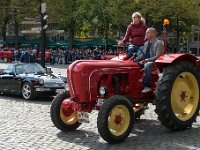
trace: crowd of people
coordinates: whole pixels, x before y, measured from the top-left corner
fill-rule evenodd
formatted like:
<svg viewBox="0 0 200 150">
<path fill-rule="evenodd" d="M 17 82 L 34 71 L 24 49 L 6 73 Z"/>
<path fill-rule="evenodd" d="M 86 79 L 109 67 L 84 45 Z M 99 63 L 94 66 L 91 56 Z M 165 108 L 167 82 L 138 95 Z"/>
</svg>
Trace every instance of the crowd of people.
<svg viewBox="0 0 200 150">
<path fill-rule="evenodd" d="M 101 56 L 105 54 L 114 54 L 115 52 L 115 50 L 111 49 L 108 50 L 110 51 L 105 51 L 104 49 L 100 49 L 96 47 L 95 49 L 89 49 L 91 48 L 83 49 L 74 49 L 70 51 L 70 50 L 65 49 L 51 50 L 51 55 L 53 56 L 53 60 L 57 63 L 61 64 L 63 63 L 67 64 L 65 63 L 70 63 L 77 60 L 88 59 L 86 60 L 93 59 L 101 59 Z"/>
<path fill-rule="evenodd" d="M 112 55 L 116 54 L 116 49 L 109 49 L 106 51 L 103 49 L 96 47 L 95 48 L 91 48 L 79 49 L 78 48 L 70 50 L 66 48 L 62 48 L 48 49 L 45 50 L 46 54 L 46 61 L 48 61 L 52 64 L 56 63 L 61 64 L 66 64 L 71 63 L 74 61 L 82 59 L 101 59 L 101 56 L 105 54 L 109 54 Z M 17 48 L 19 49 L 12 48 L 7 48 L 9 47 L 0 49 L 0 51 L 12 51 L 13 61 L 30 62 L 39 62 L 41 59 L 41 50 L 40 52 L 39 48 L 29 48 L 31 47 L 25 48 Z"/>
</svg>

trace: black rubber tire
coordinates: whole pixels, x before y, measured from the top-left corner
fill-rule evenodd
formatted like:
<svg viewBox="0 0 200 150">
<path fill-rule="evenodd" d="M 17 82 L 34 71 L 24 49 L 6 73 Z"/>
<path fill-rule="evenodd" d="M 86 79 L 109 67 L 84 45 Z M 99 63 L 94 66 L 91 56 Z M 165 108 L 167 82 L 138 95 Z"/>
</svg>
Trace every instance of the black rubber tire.
<svg viewBox="0 0 200 150">
<path fill-rule="evenodd" d="M 164 69 L 162 73 L 162 77 L 158 82 L 157 89 L 155 93 L 155 103 L 156 107 L 155 112 L 157 113 L 158 117 L 158 118 L 165 127 L 172 130 L 183 130 L 189 128 L 191 128 L 192 124 L 196 121 L 196 117 L 197 117 L 199 111 L 200 103 L 198 103 L 198 105 L 196 109 L 194 114 L 189 119 L 185 120 L 184 121 L 175 116 L 175 114 L 173 111 L 171 101 L 171 94 L 173 85 L 176 79 L 180 74 L 184 72 L 188 72 L 192 74 L 196 79 L 198 83 L 199 88 L 200 90 L 200 76 L 194 65 L 188 62 L 178 62 L 176 63 L 171 65 Z"/>
<path fill-rule="evenodd" d="M 98 114 L 97 123 L 98 131 L 102 138 L 109 143 L 112 144 L 123 142 L 128 136 L 132 130 L 134 122 L 135 117 L 134 116 L 134 111 L 132 105 L 129 100 L 125 97 L 120 95 L 116 95 L 107 99 L 104 103 L 100 109 L 99 113 Z M 122 135 L 118 136 L 113 135 L 110 131 L 109 127 L 108 126 L 108 118 L 111 111 L 116 105 L 124 105 L 128 110 L 130 114 L 130 121 L 129 125 L 127 129 Z"/>
<path fill-rule="evenodd" d="M 32 86 L 29 82 L 26 82 L 22 84 L 21 89 L 21 94 L 23 98 L 23 99 L 28 100 L 33 100 L 35 98 L 35 94 Z M 28 89 L 29 87 L 30 91 L 30 96 L 26 96 L 28 97 L 24 96 L 23 91 L 23 89 L 26 85 Z"/>
<path fill-rule="evenodd" d="M 64 100 L 70 96 L 68 91 L 63 91 L 59 93 L 53 100 L 51 105 L 50 110 L 51 119 L 53 123 L 56 127 L 62 131 L 72 131 L 77 129 L 77 128 L 82 124 L 77 121 L 76 123 L 69 125 L 63 122 L 60 116 L 60 108 L 63 101 Z"/>
</svg>

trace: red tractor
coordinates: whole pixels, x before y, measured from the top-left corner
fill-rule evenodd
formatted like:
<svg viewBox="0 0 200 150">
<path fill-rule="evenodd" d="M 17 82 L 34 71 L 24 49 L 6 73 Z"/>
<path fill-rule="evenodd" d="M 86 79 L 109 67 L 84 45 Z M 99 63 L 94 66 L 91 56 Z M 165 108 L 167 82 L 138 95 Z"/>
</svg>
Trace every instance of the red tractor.
<svg viewBox="0 0 200 150">
<path fill-rule="evenodd" d="M 47 51 L 46 53 L 45 51 L 45 60 L 46 62 L 50 62 L 51 52 Z M 40 62 L 41 58 L 41 52 L 39 52 L 38 55 L 38 59 Z"/>
<path fill-rule="evenodd" d="M 0 51 L 0 59 L 2 59 L 6 64 L 8 61 L 12 61 L 13 57 L 13 55 L 12 51 L 8 50 L 10 51 Z"/>
<path fill-rule="evenodd" d="M 89 114 L 94 109 L 99 110 L 97 121 L 97 126 L 99 133 L 103 139 L 109 143 L 116 143 L 124 141 L 131 131 L 135 122 L 135 118 L 140 118 L 149 102 L 155 104 L 156 108 L 155 110 L 162 125 L 171 130 L 183 130 L 191 127 L 198 114 L 200 106 L 200 97 L 199 93 L 200 89 L 200 62 L 198 57 L 188 54 L 166 54 L 158 58 L 152 72 L 151 88 L 154 89 L 149 93 L 140 93 L 144 87 L 143 83 L 145 75 L 144 72 L 136 62 L 128 60 L 122 60 L 122 55 L 109 60 L 82 60 L 72 63 L 67 70 L 67 78 L 69 87 L 69 91 L 65 91 L 58 94 L 53 101 L 51 107 L 51 117 L 52 121 L 57 128 L 63 131 L 67 131 L 76 130 L 83 122 L 89 122 Z"/>
</svg>

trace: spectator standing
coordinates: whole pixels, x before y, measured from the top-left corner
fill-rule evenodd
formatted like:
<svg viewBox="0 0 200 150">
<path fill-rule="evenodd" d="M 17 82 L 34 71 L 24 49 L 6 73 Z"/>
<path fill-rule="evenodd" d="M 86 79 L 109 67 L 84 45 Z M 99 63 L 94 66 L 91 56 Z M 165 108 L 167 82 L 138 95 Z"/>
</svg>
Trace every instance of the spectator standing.
<svg viewBox="0 0 200 150">
<path fill-rule="evenodd" d="M 94 50 L 94 58 L 95 60 L 99 60 L 100 58 L 100 53 L 98 48 L 97 46 Z"/>
<path fill-rule="evenodd" d="M 14 61 L 18 61 L 19 59 L 19 53 L 18 49 L 14 49 L 14 53 L 13 51 L 14 57 Z"/>
<path fill-rule="evenodd" d="M 32 55 L 31 56 L 31 52 L 30 48 L 27 48 L 25 53 L 21 55 L 20 60 L 20 62 L 27 63 L 34 63 L 34 59 Z"/>
</svg>

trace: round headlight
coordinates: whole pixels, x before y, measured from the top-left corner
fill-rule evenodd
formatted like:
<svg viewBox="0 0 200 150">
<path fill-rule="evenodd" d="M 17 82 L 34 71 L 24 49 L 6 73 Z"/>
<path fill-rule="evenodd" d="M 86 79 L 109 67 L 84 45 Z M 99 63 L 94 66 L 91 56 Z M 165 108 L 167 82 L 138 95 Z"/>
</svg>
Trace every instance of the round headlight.
<svg viewBox="0 0 200 150">
<path fill-rule="evenodd" d="M 44 80 L 41 78 L 39 78 L 39 82 L 40 84 L 44 84 Z"/>
<path fill-rule="evenodd" d="M 106 87 L 100 87 L 99 90 L 99 92 L 101 96 L 105 96 L 106 92 Z"/>
</svg>

